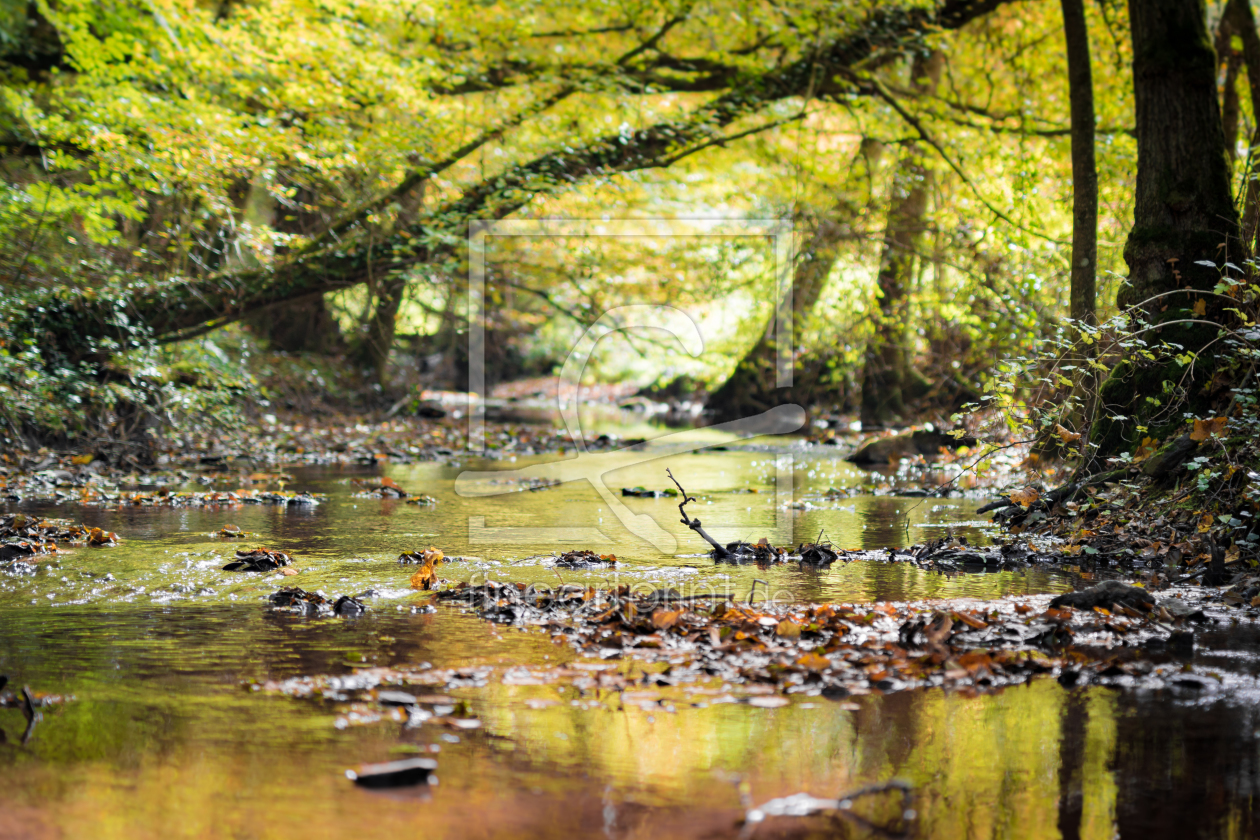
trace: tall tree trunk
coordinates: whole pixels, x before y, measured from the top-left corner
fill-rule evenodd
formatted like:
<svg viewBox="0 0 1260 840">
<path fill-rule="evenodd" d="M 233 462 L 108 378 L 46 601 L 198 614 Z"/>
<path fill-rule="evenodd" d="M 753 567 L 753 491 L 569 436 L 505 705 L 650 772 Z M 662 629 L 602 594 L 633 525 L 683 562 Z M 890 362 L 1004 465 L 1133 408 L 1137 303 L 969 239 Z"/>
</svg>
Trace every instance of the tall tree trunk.
<svg viewBox="0 0 1260 840">
<path fill-rule="evenodd" d="M 1246 68 L 1253 116 L 1257 121 L 1257 127 L 1250 141 L 1252 147 L 1260 146 L 1260 36 L 1249 0 L 1229 0 L 1222 17 L 1228 21 L 1233 34 L 1237 34 L 1242 42 L 1242 59 Z M 1250 171 L 1244 174 L 1248 177 L 1242 223 L 1242 245 L 1248 254 L 1255 254 L 1260 221 L 1260 168 L 1252 157 Z"/>
<path fill-rule="evenodd" d="M 866 347 L 862 389 L 861 420 L 863 427 L 879 427 L 903 420 L 908 387 L 915 377 L 910 362 L 907 329 L 909 287 L 913 281 L 918 248 L 926 229 L 926 209 L 934 174 L 926 167 L 922 149 L 916 144 L 908 144 L 894 175 L 877 283 L 880 297 L 874 324 L 874 332 Z M 916 56 L 911 69 L 911 85 L 921 93 L 933 93 L 938 85 L 943 64 L 941 53 L 934 51 L 925 56 Z"/>
<path fill-rule="evenodd" d="M 1210 291 L 1220 279 L 1219 267 L 1228 259 L 1239 259 L 1240 225 L 1231 195 L 1229 166 L 1217 97 L 1215 53 L 1207 30 L 1202 0 L 1131 0 L 1129 5 L 1133 45 L 1138 164 L 1133 227 L 1123 252 L 1131 274 L 1117 297 L 1121 308 L 1137 307 L 1153 324 L 1195 318 L 1194 304 L 1202 299 L 1208 311 L 1196 317 L 1199 321 L 1224 319 L 1220 306 L 1210 295 L 1200 298 L 1196 291 Z M 1151 402 L 1164 392 L 1164 382 L 1184 383 L 1189 410 L 1204 408 L 1213 396 L 1204 390 L 1214 368 L 1213 347 L 1196 359 L 1192 375 L 1176 361 L 1145 361 L 1135 355 L 1120 362 L 1100 391 L 1105 407 L 1092 436 L 1102 456 L 1126 450 L 1146 436 L 1161 439 L 1182 423 L 1182 408 L 1172 411 Z M 1185 323 L 1166 326 L 1144 337 L 1149 342 L 1167 340 L 1197 354 L 1215 338 L 1217 330 L 1208 324 Z"/>
<path fill-rule="evenodd" d="M 371 312 L 360 348 L 362 360 L 372 370 L 374 381 L 382 386 L 386 384 L 389 357 L 394 341 L 397 317 L 406 290 L 406 278 L 394 274 L 375 285 L 376 303 Z"/>
<path fill-rule="evenodd" d="M 362 361 L 372 370 L 375 383 L 386 386 L 389 357 L 393 347 L 397 318 L 407 286 L 406 276 L 402 274 L 392 274 L 376 282 L 369 280 L 369 297 L 375 296 L 375 304 L 366 320 L 366 329 L 358 349 Z M 397 198 L 396 214 L 391 224 L 372 231 L 373 240 L 379 234 L 385 234 L 384 239 L 398 227 L 405 227 L 413 222 L 423 203 L 427 182 L 420 181 Z M 371 261 L 371 247 L 369 247 L 369 265 Z"/>
<path fill-rule="evenodd" d="M 1071 317 L 1077 322 L 1096 324 L 1095 286 L 1097 255 L 1097 176 L 1095 162 L 1095 123 L 1090 52 L 1083 0 L 1062 0 L 1069 84 L 1073 194 L 1073 229 L 1070 283 Z"/>
</svg>

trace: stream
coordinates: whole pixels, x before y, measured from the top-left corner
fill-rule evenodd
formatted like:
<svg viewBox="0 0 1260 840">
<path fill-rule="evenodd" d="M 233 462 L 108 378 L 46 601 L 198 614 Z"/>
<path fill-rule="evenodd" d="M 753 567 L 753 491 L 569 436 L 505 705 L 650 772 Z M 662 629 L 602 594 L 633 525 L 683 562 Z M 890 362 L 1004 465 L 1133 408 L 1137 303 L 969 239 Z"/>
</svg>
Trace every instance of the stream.
<svg viewBox="0 0 1260 840">
<path fill-rule="evenodd" d="M 264 683 L 378 666 L 556 665 L 582 662 L 570 648 L 528 629 L 491 624 L 411 589 L 398 554 L 434 545 L 456 560 L 437 567 L 442 580 L 670 587 L 685 593 L 722 593 L 809 602 L 1003 597 L 1070 591 L 1072 577 L 1044 570 L 946 575 L 871 559 L 819 568 L 715 564 L 678 515 L 678 498 L 622 498 L 621 487 L 669 488 L 668 467 L 697 500 L 687 507 L 717 539 L 792 545 L 823 539 L 849 550 L 909 545 L 950 532 L 981 544 L 992 536 L 979 499 L 838 494 L 867 478 L 829 449 L 752 445 L 677 453 L 655 452 L 647 449 L 606 454 L 603 482 L 632 514 L 649 516 L 677 545 L 665 552 L 634 535 L 587 480 L 528 490 L 523 482 L 481 477 L 475 496 L 455 489 L 463 471 L 513 470 L 556 460 L 556 456 L 368 467 L 301 467 L 249 486 L 316 493 L 319 505 L 146 506 L 33 500 L 7 503 L 3 511 L 69 518 L 119 533 L 115 548 L 79 548 L 39 562 L 33 574 L 0 573 L 0 673 L 45 694 L 74 695 L 66 704 L 47 707 L 27 744 L 20 711 L 0 708 L 0 838 L 41 838 L 605 837 L 610 838 L 879 836 L 855 823 L 782 816 L 741 828 L 746 806 L 801 792 L 826 797 L 895 777 L 915 785 L 912 837 L 1246 837 L 1260 832 L 1253 806 L 1260 781 L 1260 724 L 1255 697 L 1205 691 L 1124 691 L 1097 686 L 1070 689 L 1048 678 L 986 694 L 926 689 L 832 700 L 801 695 L 777 709 L 734 703 L 626 703 L 559 685 L 489 683 L 451 691 L 482 725 L 469 731 L 409 728 L 390 720 L 350 726 L 333 706 L 253 689 Z M 1200 634 L 1195 660 L 1222 669 L 1260 675 L 1260 633 L 1251 625 L 1219 625 Z M 346 768 L 418 755 L 437 759 L 437 785 L 367 791 L 347 781 Z M 269 610 L 265 598 L 284 585 L 360 597 L 370 610 L 356 619 L 303 617 Z M 241 543 L 288 552 L 298 575 L 235 573 L 221 569 Z M 434 507 L 363 496 L 354 480 L 385 477 L 438 500 Z M 578 547 L 617 557 L 611 569 L 557 569 L 554 555 Z M 878 800 L 853 806 L 878 824 L 888 807 Z M 213 534 L 231 524 L 251 535 L 235 542 Z M 178 490 L 224 489 L 192 482 Z"/>
</svg>

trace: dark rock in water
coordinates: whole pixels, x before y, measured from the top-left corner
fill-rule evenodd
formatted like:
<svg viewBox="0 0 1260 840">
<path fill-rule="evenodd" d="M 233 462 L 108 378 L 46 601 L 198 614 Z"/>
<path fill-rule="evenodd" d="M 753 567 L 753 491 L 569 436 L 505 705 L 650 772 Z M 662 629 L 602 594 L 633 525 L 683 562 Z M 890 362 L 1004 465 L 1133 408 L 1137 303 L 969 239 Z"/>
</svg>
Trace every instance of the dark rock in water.
<svg viewBox="0 0 1260 840">
<path fill-rule="evenodd" d="M 406 692 L 390 690 L 382 690 L 377 692 L 377 699 L 381 704 L 389 706 L 415 706 L 418 702 L 415 696 Z"/>
<path fill-rule="evenodd" d="M 391 762 L 361 766 L 358 771 L 346 770 L 346 777 L 358 785 L 367 788 L 389 788 L 427 783 L 437 767 L 437 761 L 427 758 L 415 758 Z"/>
<path fill-rule="evenodd" d="M 291 557 L 285 553 L 264 548 L 258 548 L 251 550 L 238 550 L 235 554 L 236 559 L 222 568 L 227 571 L 250 571 L 263 572 L 272 571 L 282 566 L 288 566 L 291 562 Z"/>
<path fill-rule="evenodd" d="M 974 447 L 978 441 L 973 437 L 965 435 L 960 439 L 945 431 L 921 429 L 888 437 L 877 438 L 866 443 L 844 459 L 855 464 L 885 464 L 916 455 L 922 455 L 928 457 L 939 454 L 941 448 L 956 450 L 963 447 Z"/>
<path fill-rule="evenodd" d="M 1166 641 L 1167 647 L 1177 653 L 1186 654 L 1192 654 L 1195 646 L 1194 632 L 1189 630 L 1183 631 L 1175 631 L 1171 633 Z"/>
<path fill-rule="evenodd" d="M 7 675 L 0 675 L 0 691 L 3 691 L 8 682 L 8 678 Z"/>
<path fill-rule="evenodd" d="M 650 498 L 665 497 L 675 497 L 679 494 L 671 488 L 664 490 L 649 490 L 638 486 L 631 488 L 621 488 L 621 496 L 626 497 Z"/>
<path fill-rule="evenodd" d="M 321 595 L 317 593 L 309 593 L 299 587 L 285 587 L 269 596 L 268 601 L 273 607 L 294 610 L 311 614 L 316 614 L 329 607 L 329 602 Z"/>
<path fill-rule="evenodd" d="M 333 611 L 336 615 L 344 617 L 353 617 L 361 615 L 368 610 L 366 605 L 356 599 L 349 596 L 343 595 L 333 604 Z"/>
<path fill-rule="evenodd" d="M 1098 606 L 1108 610 L 1118 604 L 1141 611 L 1151 611 L 1155 605 L 1154 597 L 1144 588 L 1128 586 L 1118 581 L 1108 580 L 1086 590 L 1061 595 L 1052 600 L 1050 604 L 1051 608 L 1071 607 L 1077 609 L 1091 609 Z"/>
<path fill-rule="evenodd" d="M 829 543 L 823 544 L 811 544 L 802 546 L 797 550 L 802 562 L 813 565 L 829 565 L 839 558 L 839 553 L 835 551 Z"/>
</svg>

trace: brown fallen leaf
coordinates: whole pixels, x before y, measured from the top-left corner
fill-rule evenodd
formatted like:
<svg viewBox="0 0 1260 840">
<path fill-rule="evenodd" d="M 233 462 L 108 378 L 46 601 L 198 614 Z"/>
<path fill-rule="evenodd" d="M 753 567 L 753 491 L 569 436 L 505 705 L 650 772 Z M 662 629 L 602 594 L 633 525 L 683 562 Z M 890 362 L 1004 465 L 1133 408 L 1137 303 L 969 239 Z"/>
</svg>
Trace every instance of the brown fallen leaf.
<svg viewBox="0 0 1260 840">
<path fill-rule="evenodd" d="M 827 669 L 831 664 L 830 660 L 816 652 L 811 651 L 796 660 L 797 664 L 802 666 L 811 671 L 822 671 Z"/>
<path fill-rule="evenodd" d="M 682 609 L 674 610 L 658 609 L 652 613 L 651 619 L 653 626 L 660 630 L 667 630 L 677 624 L 684 612 Z"/>
<path fill-rule="evenodd" d="M 1210 436 L 1222 434 L 1225 430 L 1227 423 L 1227 417 L 1217 417 L 1204 420 L 1195 420 L 1193 424 L 1193 429 L 1190 436 L 1192 441 L 1201 442 L 1207 440 Z"/>
<path fill-rule="evenodd" d="M 777 636 L 788 638 L 796 638 L 800 636 L 803 629 L 801 625 L 789 619 L 785 619 L 776 625 L 775 631 Z"/>
<path fill-rule="evenodd" d="M 1207 304 L 1205 298 L 1197 298 L 1193 306 L 1193 313 L 1197 316 L 1206 316 Z"/>
<path fill-rule="evenodd" d="M 1028 508 L 1039 499 L 1040 495 L 1039 491 L 1033 487 L 1029 486 L 1020 490 L 1011 492 L 1008 497 L 1011 503 L 1016 504 L 1024 508 Z"/>
<path fill-rule="evenodd" d="M 419 562 L 420 568 L 410 577 L 410 585 L 413 589 L 424 590 L 432 589 L 437 580 L 436 568 L 444 558 L 443 552 L 432 546 L 422 552 L 416 552 L 400 557 L 400 562 Z M 405 558 L 418 558 L 418 559 L 403 560 Z"/>
<path fill-rule="evenodd" d="M 1142 461 L 1154 455 L 1158 448 L 1160 440 L 1150 437 L 1145 437 L 1133 453 L 1135 461 Z"/>
<path fill-rule="evenodd" d="M 1069 444 L 1081 440 L 1082 434 L 1073 432 L 1066 428 L 1060 424 L 1056 424 L 1056 432 L 1064 443 Z"/>
</svg>

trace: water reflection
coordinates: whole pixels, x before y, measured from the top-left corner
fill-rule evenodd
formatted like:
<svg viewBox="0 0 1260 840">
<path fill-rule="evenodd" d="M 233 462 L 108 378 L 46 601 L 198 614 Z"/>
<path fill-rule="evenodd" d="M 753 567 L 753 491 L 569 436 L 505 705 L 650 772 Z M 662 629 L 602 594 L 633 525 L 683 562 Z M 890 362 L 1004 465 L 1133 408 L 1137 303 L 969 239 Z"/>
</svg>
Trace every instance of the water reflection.
<svg viewBox="0 0 1260 840">
<path fill-rule="evenodd" d="M 1068 690 L 1047 679 L 984 697 L 920 691 L 834 703 L 817 697 L 772 710 L 726 705 L 665 711 L 549 686 L 491 685 L 454 693 L 467 699 L 485 727 L 452 743 L 440 731 L 381 724 L 338 731 L 326 705 L 243 690 L 239 682 L 323 672 L 346 673 L 351 656 L 386 664 L 429 661 L 437 665 L 567 661 L 569 654 L 542 635 L 501 629 L 445 609 L 432 616 L 379 616 L 355 622 L 313 621 L 268 615 L 248 606 L 38 609 L 0 612 L 0 671 L 46 691 L 74 693 L 79 701 L 50 711 L 28 747 L 16 744 L 23 721 L 12 709 L 0 713 L 0 837 L 216 837 L 473 836 L 734 837 L 738 831 L 740 785 L 757 801 L 804 791 L 824 797 L 894 776 L 909 779 L 917 786 L 917 837 L 1122 837 L 1253 836 L 1258 764 L 1255 709 L 1220 701 L 1205 705 L 1093 688 Z M 437 743 L 440 783 L 424 796 L 371 794 L 350 786 L 341 771 L 360 762 L 395 758 Z M 755 836 L 835 836 L 830 822 L 783 819 L 761 826 Z M 890 816 L 885 803 L 862 804 L 871 818 Z"/>
<path fill-rule="evenodd" d="M 475 558 L 442 567 L 441 575 L 449 580 L 507 579 L 528 583 L 557 583 L 557 571 L 542 557 L 580 546 L 618 557 L 615 572 L 565 571 L 563 580 L 598 585 L 658 586 L 746 594 L 758 578 L 780 599 L 836 600 L 999 595 L 1063 590 L 1071 585 L 1067 579 L 1040 572 L 944 576 L 890 564 L 836 565 L 828 569 L 715 565 L 703 553 L 708 546 L 681 523 L 674 498 L 624 498 L 632 513 L 649 515 L 678 541 L 677 553 L 664 554 L 624 529 L 587 482 L 575 482 L 542 490 L 469 497 L 455 493 L 455 480 L 464 467 L 429 463 L 387 467 L 387 474 L 404 487 L 438 498 L 437 507 L 411 506 L 398 499 L 357 498 L 350 480 L 372 474 L 368 468 L 299 470 L 288 488 L 327 494 L 322 504 L 312 508 L 246 505 L 235 508 L 185 509 L 21 503 L 7 509 L 74 518 L 122 534 L 123 545 L 109 550 L 82 549 L 41 565 L 33 577 L 0 576 L 0 606 L 115 602 L 214 603 L 260 599 L 278 587 L 280 578 L 222 572 L 236 545 L 211 535 L 229 523 L 255 535 L 245 542 L 291 553 L 301 574 L 284 582 L 339 595 L 376 590 L 385 603 L 408 602 L 407 573 L 394 562 L 401 552 L 432 544 L 453 555 Z M 719 541 L 770 539 L 775 544 L 793 546 L 822 537 L 845 549 L 880 549 L 935 537 L 949 529 L 978 543 L 988 536 L 975 522 L 976 501 L 875 496 L 830 497 L 828 488 L 854 486 L 864 475 L 832 454 L 730 451 L 670 455 L 642 464 L 634 454 L 613 455 L 606 483 L 614 488 L 643 486 L 657 491 L 670 486 L 664 470 L 672 469 L 698 501 L 688 508 Z M 477 462 L 480 469 L 498 462 Z"/>
</svg>

